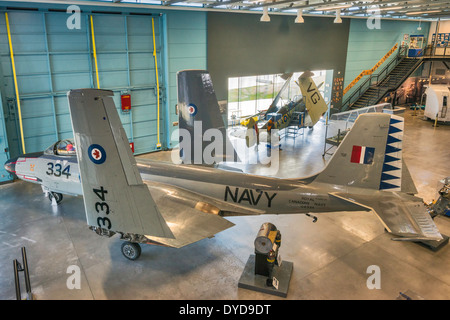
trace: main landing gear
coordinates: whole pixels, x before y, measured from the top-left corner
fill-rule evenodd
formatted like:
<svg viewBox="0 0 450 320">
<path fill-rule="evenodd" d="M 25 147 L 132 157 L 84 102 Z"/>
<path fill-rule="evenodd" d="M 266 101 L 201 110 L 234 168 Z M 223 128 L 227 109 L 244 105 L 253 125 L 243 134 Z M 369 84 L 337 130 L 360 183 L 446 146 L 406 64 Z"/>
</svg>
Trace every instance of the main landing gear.
<svg viewBox="0 0 450 320">
<path fill-rule="evenodd" d="M 135 260 L 139 258 L 141 254 L 141 248 L 139 244 L 137 243 L 125 241 L 121 246 L 121 250 L 124 257 L 130 260 Z"/>
</svg>

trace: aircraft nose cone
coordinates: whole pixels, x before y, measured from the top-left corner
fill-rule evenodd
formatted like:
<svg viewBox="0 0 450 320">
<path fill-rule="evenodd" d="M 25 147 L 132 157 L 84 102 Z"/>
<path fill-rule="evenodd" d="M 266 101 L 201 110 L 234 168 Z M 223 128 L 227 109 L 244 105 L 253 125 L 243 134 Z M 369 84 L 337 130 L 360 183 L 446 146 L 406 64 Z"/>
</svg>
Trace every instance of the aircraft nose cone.
<svg viewBox="0 0 450 320">
<path fill-rule="evenodd" d="M 16 158 L 12 158 L 5 162 L 4 166 L 5 170 L 12 174 L 15 174 L 16 172 L 15 168 L 18 157 L 14 157 Z"/>
</svg>

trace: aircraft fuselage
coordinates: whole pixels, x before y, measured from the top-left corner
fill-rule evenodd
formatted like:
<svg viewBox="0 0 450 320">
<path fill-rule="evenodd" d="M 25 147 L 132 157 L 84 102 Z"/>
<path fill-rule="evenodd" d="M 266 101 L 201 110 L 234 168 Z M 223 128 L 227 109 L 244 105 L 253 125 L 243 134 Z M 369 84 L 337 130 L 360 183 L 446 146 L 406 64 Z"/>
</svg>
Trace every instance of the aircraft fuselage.
<svg viewBox="0 0 450 320">
<path fill-rule="evenodd" d="M 65 156 L 49 155 L 42 152 L 37 152 L 23 155 L 10 160 L 5 164 L 5 168 L 11 173 L 15 174 L 20 179 L 29 182 L 40 184 L 46 189 L 53 192 L 61 193 L 71 195 L 82 195 L 78 164 L 76 156 Z"/>
<path fill-rule="evenodd" d="M 253 175 L 214 168 L 186 165 L 177 165 L 170 163 L 147 161 L 137 163 L 143 180 L 163 183 L 176 186 L 232 204 L 243 206 L 250 209 L 256 209 L 268 214 L 303 213 L 338 211 L 360 211 L 366 209 L 335 197 L 329 194 L 332 190 L 324 189 L 322 184 L 307 183 L 294 179 L 282 179 Z"/>
<path fill-rule="evenodd" d="M 329 192 L 336 191 L 317 183 L 309 183 L 305 180 L 297 179 L 281 179 L 254 175 L 208 167 L 192 165 L 181 165 L 165 162 L 137 159 L 137 164 L 143 180 L 151 184 L 152 181 L 171 185 L 211 197 L 217 200 L 247 208 L 257 210 L 262 213 L 269 214 L 304 213 L 338 211 L 360 211 L 365 209 L 357 205 L 351 205 L 348 201 L 344 201 L 329 194 Z M 15 174 L 22 180 L 40 184 L 49 191 L 72 195 L 82 195 L 82 191 L 78 165 L 76 156 L 63 157 L 43 154 L 26 155 L 13 159 L 8 163 L 15 166 Z"/>
</svg>

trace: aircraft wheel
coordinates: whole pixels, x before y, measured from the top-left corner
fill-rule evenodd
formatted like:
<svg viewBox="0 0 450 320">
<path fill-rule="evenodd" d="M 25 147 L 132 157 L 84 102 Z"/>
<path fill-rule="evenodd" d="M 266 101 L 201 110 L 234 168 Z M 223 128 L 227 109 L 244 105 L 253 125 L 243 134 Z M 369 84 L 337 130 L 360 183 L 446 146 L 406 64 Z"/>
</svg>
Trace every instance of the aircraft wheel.
<svg viewBox="0 0 450 320">
<path fill-rule="evenodd" d="M 63 197 L 64 196 L 60 193 L 53 192 L 49 192 L 48 195 L 49 200 L 52 201 L 54 197 L 57 204 L 58 204 L 62 201 Z"/>
<path fill-rule="evenodd" d="M 122 253 L 127 259 L 131 260 L 135 260 L 139 258 L 141 253 L 141 248 L 139 244 L 137 243 L 128 242 L 124 242 L 121 246 Z"/>
</svg>

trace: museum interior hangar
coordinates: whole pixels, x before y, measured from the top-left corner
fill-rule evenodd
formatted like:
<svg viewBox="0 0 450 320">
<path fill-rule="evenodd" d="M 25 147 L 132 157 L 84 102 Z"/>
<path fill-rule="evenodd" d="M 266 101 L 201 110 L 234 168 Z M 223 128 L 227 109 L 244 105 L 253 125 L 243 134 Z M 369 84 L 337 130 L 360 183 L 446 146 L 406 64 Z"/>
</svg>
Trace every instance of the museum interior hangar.
<svg viewBox="0 0 450 320">
<path fill-rule="evenodd" d="M 426 89 L 434 85 L 448 88 L 449 71 L 448 44 L 450 30 L 448 1 L 276 1 L 272 2 L 238 1 L 72 1 L 0 1 L 0 104 L 0 160 L 2 164 L 21 155 L 42 152 L 58 141 L 74 138 L 67 96 L 69 90 L 85 88 L 110 90 L 133 154 L 139 159 L 171 161 L 171 150 L 178 147 L 179 139 L 177 132 L 179 121 L 177 75 L 181 70 L 209 70 L 224 122 L 232 130 L 237 124 L 236 120 L 267 109 L 278 94 L 287 74 L 299 75 L 312 70 L 316 84 L 328 107 L 326 115 L 312 128 L 296 131 L 291 140 L 287 130 L 281 140 L 279 178 L 309 177 L 323 169 L 335 149 L 327 149 L 328 121 L 333 114 L 357 111 L 380 103 L 390 103 L 400 111 L 405 123 L 403 155 L 420 197 L 429 202 L 437 199 L 442 179 L 448 177 L 449 152 L 445 146 L 450 134 L 446 117 L 446 92 L 437 91 L 445 102 L 427 115 L 423 107 L 427 98 Z M 12 261 L 20 256 L 20 248 L 26 246 L 33 294 L 36 299 L 280 299 L 276 296 L 238 287 L 239 279 L 254 248 L 254 238 L 262 224 L 272 222 L 283 234 L 282 255 L 293 267 L 287 299 L 391 299 L 402 298 L 449 299 L 450 280 L 445 271 L 450 259 L 447 246 L 434 250 L 416 243 L 393 241 L 376 215 L 368 212 L 346 212 L 318 214 L 312 218 L 305 215 L 276 215 L 228 218 L 235 226 L 216 235 L 180 249 L 143 245 L 140 260 L 128 261 L 119 251 L 121 240 L 99 237 L 87 228 L 83 198 L 69 195 L 58 205 L 44 197 L 41 187 L 20 180 L 1 165 L 0 172 L 0 233 L 4 246 L 0 249 L 3 273 L 0 281 L 0 299 L 15 299 L 16 293 Z M 81 288 L 70 288 L 66 283 L 71 265 L 81 272 Z M 375 264 L 382 272 L 382 288 L 370 288 L 367 281 Z M 434 220 L 441 233 L 450 234 L 449 217 L 438 216 Z M 267 176 L 267 165 L 244 165 L 244 172 Z M 283 102 L 302 95 L 293 77 Z"/>
<path fill-rule="evenodd" d="M 136 155 L 140 154 L 161 149 L 173 148 L 174 142 L 171 137 L 177 117 L 176 72 L 185 69 L 207 69 L 212 76 L 218 100 L 228 100 L 228 78 L 275 74 L 308 70 L 333 70 L 328 89 L 336 110 L 359 86 L 355 86 L 342 97 L 344 89 L 364 70 L 370 70 L 398 43 L 398 49 L 378 68 L 379 72 L 400 50 L 401 45 L 410 42 L 404 39 L 405 35 L 423 35 L 426 41 L 420 43 L 424 48 L 431 43 L 436 27 L 435 19 L 445 14 L 445 1 L 434 1 L 426 7 L 425 1 L 410 1 L 400 4 L 390 1 L 381 1 L 379 25 L 371 20 L 366 7 L 361 7 L 359 16 L 347 7 L 341 10 L 342 23 L 334 23 L 336 11 L 312 11 L 324 4 L 319 1 L 310 2 L 311 6 L 304 9 L 304 23 L 295 23 L 296 14 L 275 8 L 270 10 L 270 22 L 261 22 L 262 7 L 245 10 L 224 9 L 213 2 L 209 3 L 168 1 L 158 6 L 151 1 L 115 1 L 86 1 L 74 2 L 80 10 L 80 16 L 67 13 L 68 7 L 64 1 L 2 1 L 1 36 L 2 81 L 1 92 L 4 115 L 1 122 L 2 161 L 22 153 L 22 135 L 26 152 L 42 151 L 55 141 L 72 136 L 65 92 L 72 88 L 100 88 L 114 91 L 118 107 L 121 95 L 131 94 L 131 111 L 120 115 Z M 156 79 L 154 49 L 157 57 L 160 94 L 159 132 L 155 131 L 157 127 Z M 22 130 L 18 118 L 15 78 L 21 105 Z M 10 45 L 14 53 L 15 77 L 11 66 Z M 1 171 L 2 182 L 11 179 L 6 171 Z M 240 3 L 233 1 L 232 7 L 249 6 L 246 2 Z M 430 10 L 434 8 L 442 12 L 408 14 Z M 10 43 L 5 17 L 7 12 L 10 31 Z M 333 6 L 338 7 L 346 1 L 334 1 Z M 444 33 L 446 22 L 441 21 L 440 28 Z M 153 32 L 155 37 L 155 50 L 153 44 Z"/>
</svg>

